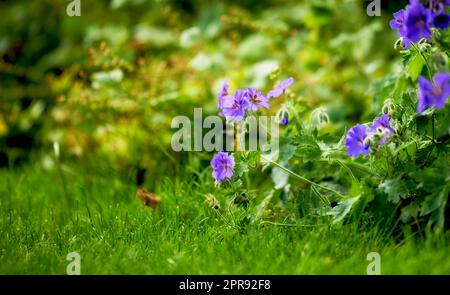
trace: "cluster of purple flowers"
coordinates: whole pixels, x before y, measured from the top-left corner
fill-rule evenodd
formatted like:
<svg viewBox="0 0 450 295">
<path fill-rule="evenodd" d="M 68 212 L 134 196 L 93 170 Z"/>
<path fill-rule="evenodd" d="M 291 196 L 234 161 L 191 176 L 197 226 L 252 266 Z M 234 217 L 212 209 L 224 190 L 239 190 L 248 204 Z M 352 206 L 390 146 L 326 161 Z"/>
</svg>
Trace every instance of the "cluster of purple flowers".
<svg viewBox="0 0 450 295">
<path fill-rule="evenodd" d="M 365 155 L 369 154 L 371 151 L 371 145 L 375 143 L 379 145 L 384 145 L 390 137 L 394 132 L 394 131 L 390 125 L 390 119 L 387 114 L 383 114 L 382 116 L 374 120 L 371 127 L 364 125 L 358 124 L 353 127 L 348 131 L 345 139 L 345 143 L 347 147 L 347 151 L 349 156 L 358 157 L 360 154 Z"/>
<path fill-rule="evenodd" d="M 431 29 L 432 27 L 440 29 L 448 28 L 450 24 L 450 15 L 446 13 L 445 8 L 446 6 L 450 6 L 450 0 L 429 0 L 425 1 L 415 0 L 410 0 L 410 2 L 406 9 L 402 9 L 393 14 L 394 18 L 390 23 L 390 27 L 394 30 L 397 30 L 398 34 L 402 39 L 403 45 L 407 48 L 411 47 L 411 42 L 418 42 L 421 38 L 430 39 L 432 34 Z"/>
<path fill-rule="evenodd" d="M 218 95 L 218 108 L 222 111 L 218 114 L 225 117 L 228 122 L 232 121 L 237 122 L 242 121 L 244 118 L 247 110 L 252 111 L 256 111 L 261 107 L 266 108 L 270 108 L 269 101 L 270 98 L 276 98 L 280 96 L 285 92 L 287 88 L 293 84 L 295 80 L 292 77 L 277 84 L 273 90 L 269 91 L 266 96 L 259 90 L 253 87 L 251 87 L 245 90 L 239 89 L 236 90 L 232 96 L 229 92 L 229 87 L 228 80 L 224 83 Z"/>
<path fill-rule="evenodd" d="M 254 87 L 250 87 L 245 90 L 239 89 L 236 90 L 232 96 L 229 92 L 229 87 L 228 80 L 225 81 L 218 94 L 218 108 L 221 110 L 219 114 L 225 117 L 228 122 L 239 122 L 244 119 L 247 111 L 255 112 L 261 107 L 266 108 L 270 108 L 269 101 L 272 98 L 276 98 L 282 95 L 286 90 L 290 86 L 296 81 L 292 77 L 277 84 L 274 89 L 270 90 L 266 96 L 260 91 Z M 234 155 L 223 152 L 218 152 L 213 158 L 210 163 L 213 169 L 212 175 L 217 182 L 222 182 L 231 179 L 233 175 L 233 169 L 235 165 Z M 282 120 L 282 124 L 286 125 L 288 123 L 287 118 Z"/>
<path fill-rule="evenodd" d="M 394 13 L 394 18 L 390 23 L 390 27 L 397 31 L 405 48 L 410 48 L 412 42 L 419 42 L 421 38 L 430 39 L 432 35 L 431 28 L 444 29 L 450 27 L 450 16 L 446 11 L 446 7 L 450 5 L 450 0 L 410 0 L 406 8 Z M 253 86 L 245 90 L 239 89 L 235 90 L 234 94 L 230 94 L 228 80 L 224 83 L 218 95 L 218 106 L 220 110 L 220 115 L 225 117 L 228 122 L 238 122 L 244 119 L 247 111 L 255 112 L 261 107 L 270 109 L 269 100 L 281 96 L 294 82 L 293 77 L 279 83 L 265 95 Z M 374 146 L 380 146 L 385 144 L 394 132 L 390 124 L 390 116 L 384 113 L 381 117 L 377 118 L 370 124 L 357 124 L 348 131 L 345 139 L 348 155 L 355 157 L 369 154 Z M 417 79 L 419 84 L 417 112 L 422 113 L 426 108 L 433 107 L 442 109 L 450 96 L 450 73 L 443 72 L 434 74 L 432 82 L 421 76 Z M 233 175 L 233 169 L 235 165 L 234 156 L 224 152 L 218 152 L 210 162 L 213 169 L 212 175 L 217 182 L 221 182 L 231 179 Z M 282 124 L 288 124 L 288 117 L 283 115 Z"/>
<path fill-rule="evenodd" d="M 432 37 L 431 28 L 444 29 L 450 27 L 450 16 L 446 11 L 446 7 L 450 5 L 450 0 L 429 0 L 425 1 L 415 0 L 410 0 L 409 4 L 406 8 L 394 13 L 394 18 L 390 23 L 391 28 L 398 31 L 399 36 L 402 37 L 402 42 L 405 47 L 409 48 L 412 42 L 417 42 L 422 38 L 428 39 Z M 419 84 L 418 99 L 418 105 L 417 109 L 418 113 L 422 113 L 426 108 L 433 107 L 437 109 L 443 108 L 450 95 L 450 73 L 441 72 L 434 75 L 432 81 L 420 76 L 418 80 Z"/>
</svg>

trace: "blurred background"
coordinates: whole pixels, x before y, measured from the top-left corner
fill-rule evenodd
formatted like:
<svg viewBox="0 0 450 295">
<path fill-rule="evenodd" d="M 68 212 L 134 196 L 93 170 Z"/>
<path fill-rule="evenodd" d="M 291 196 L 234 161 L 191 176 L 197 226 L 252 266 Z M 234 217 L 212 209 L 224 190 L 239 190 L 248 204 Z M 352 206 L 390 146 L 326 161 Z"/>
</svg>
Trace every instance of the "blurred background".
<svg viewBox="0 0 450 295">
<path fill-rule="evenodd" d="M 142 183 L 145 170 L 154 182 L 162 176 L 175 175 L 193 158 L 206 168 L 211 155 L 174 153 L 169 146 L 173 131 L 170 127 L 171 120 L 178 115 L 193 116 L 193 107 L 203 107 L 203 116 L 217 114 L 216 93 L 224 79 L 231 78 L 231 88 L 254 86 L 268 91 L 278 79 L 293 76 L 297 81 L 293 88 L 293 98 L 303 109 L 300 116 L 306 116 L 319 106 L 324 107 L 331 120 L 328 132 L 341 136 L 350 123 L 360 122 L 374 110 L 380 111 L 382 102 L 373 94 L 379 86 L 391 82 L 380 78 L 395 72 L 402 65 L 393 45 L 397 38 L 396 33 L 390 30 L 389 23 L 393 12 L 404 6 L 407 1 L 381 1 L 381 16 L 368 16 L 365 9 L 370 1 L 357 0 L 271 1 L 248 0 L 238 1 L 149 1 L 141 0 L 81 1 L 81 16 L 68 17 L 66 7 L 71 1 L 57 0 L 29 1 L 2 1 L 0 8 L 0 167 L 13 169 L 32 163 L 51 170 L 55 164 L 53 145 L 59 143 L 61 159 L 94 169 L 105 166 L 130 181 Z"/>
</svg>

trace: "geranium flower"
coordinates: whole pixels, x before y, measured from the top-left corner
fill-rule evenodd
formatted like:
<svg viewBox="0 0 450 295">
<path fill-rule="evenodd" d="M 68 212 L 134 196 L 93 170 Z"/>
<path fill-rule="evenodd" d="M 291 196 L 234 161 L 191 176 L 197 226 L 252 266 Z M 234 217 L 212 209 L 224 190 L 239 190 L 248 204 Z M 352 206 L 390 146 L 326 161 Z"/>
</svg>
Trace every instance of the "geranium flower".
<svg viewBox="0 0 450 295">
<path fill-rule="evenodd" d="M 218 94 L 218 108 L 221 109 L 222 109 L 223 100 L 226 95 L 227 97 L 229 91 L 229 87 L 228 80 L 225 80 Z"/>
<path fill-rule="evenodd" d="M 222 111 L 220 114 L 224 116 L 228 122 L 234 121 L 237 122 L 242 121 L 245 115 L 245 111 L 250 108 L 250 104 L 247 97 L 245 90 L 236 90 L 233 96 L 229 95 L 223 97 L 222 104 Z"/>
<path fill-rule="evenodd" d="M 450 15 L 445 12 L 445 6 L 447 6 L 450 2 L 450 1 L 440 1 L 432 0 L 431 7 L 433 21 L 432 22 L 434 27 L 441 29 L 443 29 L 447 28 L 450 24 Z"/>
<path fill-rule="evenodd" d="M 393 14 L 394 18 L 394 19 L 390 21 L 390 25 L 391 29 L 396 30 L 397 30 L 397 34 L 402 38 L 402 43 L 405 48 L 409 49 L 411 45 L 411 40 L 407 38 L 406 33 L 405 25 L 404 23 L 405 15 L 405 11 L 406 10 L 402 9 L 397 12 Z"/>
<path fill-rule="evenodd" d="M 349 156 L 357 157 L 361 154 L 366 155 L 370 153 L 370 148 L 368 138 L 367 126 L 363 125 L 357 124 L 348 131 L 345 139 L 345 143 L 347 147 L 347 151 Z"/>
<path fill-rule="evenodd" d="M 390 122 L 390 118 L 388 114 L 384 114 L 380 117 L 375 119 L 373 123 L 372 127 L 370 130 L 371 133 L 375 133 L 381 135 L 379 143 L 381 145 L 385 144 L 387 139 L 394 133 L 394 131 L 390 125 L 389 120 Z"/>
<path fill-rule="evenodd" d="M 421 76 L 420 76 L 418 80 L 419 84 L 418 99 L 418 113 L 423 112 L 426 108 L 434 106 L 438 109 L 442 109 L 447 101 L 450 95 L 450 73 L 436 73 L 433 77 L 433 82 L 432 82 Z"/>
<path fill-rule="evenodd" d="M 429 39 L 431 36 L 431 31 L 429 26 L 432 21 L 431 11 L 421 4 L 419 0 L 411 0 L 411 4 L 406 7 L 406 11 L 404 17 L 404 21 L 406 37 L 410 40 L 414 42 L 418 42 L 422 38 Z"/>
<path fill-rule="evenodd" d="M 235 165 L 234 156 L 232 155 L 228 155 L 228 153 L 224 152 L 220 152 L 214 156 L 210 163 L 213 169 L 212 175 L 217 182 L 223 182 L 223 181 L 231 179 L 233 175 L 233 169 Z"/>
<path fill-rule="evenodd" d="M 269 91 L 267 95 L 267 99 L 274 98 L 276 98 L 282 95 L 288 87 L 290 87 L 295 81 L 295 79 L 291 77 L 288 79 L 278 83 L 273 90 Z"/>
<path fill-rule="evenodd" d="M 248 101 L 249 101 L 250 105 L 250 109 L 253 111 L 257 111 L 259 107 L 270 108 L 270 106 L 268 102 L 269 99 L 264 96 L 260 91 L 253 87 L 249 87 L 251 88 L 248 88 L 246 93 Z"/>
</svg>

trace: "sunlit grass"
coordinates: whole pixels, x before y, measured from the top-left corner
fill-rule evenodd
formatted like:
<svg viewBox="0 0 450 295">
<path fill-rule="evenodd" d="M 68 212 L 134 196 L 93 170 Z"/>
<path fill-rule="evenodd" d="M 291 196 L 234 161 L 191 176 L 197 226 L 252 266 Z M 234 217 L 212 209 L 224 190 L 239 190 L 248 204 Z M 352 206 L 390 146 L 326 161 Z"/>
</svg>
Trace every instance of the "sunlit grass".
<svg viewBox="0 0 450 295">
<path fill-rule="evenodd" d="M 368 263 L 366 259 L 368 252 L 380 252 L 382 274 L 450 274 L 448 235 L 424 238 L 419 235 L 411 236 L 400 242 L 385 236 L 381 225 L 361 228 L 353 224 L 337 226 L 321 225 L 313 227 L 292 227 L 257 223 L 241 227 L 234 227 L 225 223 L 214 210 L 206 205 L 189 183 L 165 180 L 154 188 L 163 199 L 157 209 L 153 210 L 143 207 L 135 197 L 136 188 L 113 173 L 100 173 L 101 177 L 92 177 L 87 173 L 72 167 L 64 170 L 67 186 L 68 200 L 64 196 L 64 190 L 57 172 L 50 172 L 37 168 L 30 167 L 14 172 L 0 171 L 0 274 L 65 274 L 67 264 L 66 255 L 73 250 L 81 254 L 81 274 L 299 274 L 365 274 Z"/>
</svg>

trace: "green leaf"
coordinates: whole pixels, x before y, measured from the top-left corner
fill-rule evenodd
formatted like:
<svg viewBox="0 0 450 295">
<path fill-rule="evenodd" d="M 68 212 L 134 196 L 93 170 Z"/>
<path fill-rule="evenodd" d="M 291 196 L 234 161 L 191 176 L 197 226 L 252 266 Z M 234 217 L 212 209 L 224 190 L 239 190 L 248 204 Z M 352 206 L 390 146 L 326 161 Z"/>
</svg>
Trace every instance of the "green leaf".
<svg viewBox="0 0 450 295">
<path fill-rule="evenodd" d="M 295 153 L 297 147 L 291 144 L 284 144 L 284 145 L 280 147 L 279 153 L 280 163 L 282 164 L 286 164 L 292 157 Z"/>
<path fill-rule="evenodd" d="M 431 216 L 428 222 L 428 225 L 433 228 L 438 230 L 443 228 L 445 220 L 445 211 L 447 203 L 449 197 L 450 187 L 449 185 L 445 185 L 437 194 L 432 194 L 426 197 L 424 201 L 421 203 L 420 210 L 420 216 L 425 216 L 431 213 Z"/>
<path fill-rule="evenodd" d="M 342 199 L 337 205 L 330 210 L 327 214 L 328 215 L 334 216 L 333 220 L 333 224 L 334 224 L 344 219 L 344 218 L 350 211 L 355 203 L 360 199 L 360 195 L 354 197 L 346 199 Z"/>
<path fill-rule="evenodd" d="M 402 222 L 406 223 L 413 219 L 416 219 L 418 214 L 419 208 L 417 202 L 413 202 L 407 206 L 402 208 L 401 210 L 401 214 L 400 218 L 402 221 Z"/>
<path fill-rule="evenodd" d="M 400 200 L 400 198 L 405 198 L 408 196 L 409 192 L 406 186 L 403 182 L 401 178 L 401 176 L 399 176 L 393 179 L 387 179 L 384 181 L 379 185 L 379 189 L 385 193 L 388 197 L 388 201 L 395 203 L 398 203 Z"/>
<path fill-rule="evenodd" d="M 444 227 L 445 217 L 445 211 L 450 189 L 448 185 L 437 195 L 428 196 L 422 204 L 420 215 L 422 216 L 427 214 L 432 213 L 432 214 L 429 220 L 428 225 L 436 229 L 441 229 Z"/>
<path fill-rule="evenodd" d="M 448 167 L 445 167 L 445 161 L 442 167 L 429 167 L 423 170 L 420 170 L 410 173 L 410 176 L 414 179 L 417 184 L 417 188 L 421 188 L 429 192 L 438 192 L 443 190 L 447 181 L 446 179 L 448 176 Z"/>
<path fill-rule="evenodd" d="M 420 216 L 424 216 L 429 214 L 440 207 L 442 204 L 442 197 L 441 199 L 442 193 L 437 196 L 433 194 L 426 197 L 424 201 L 421 204 L 420 212 Z"/>
<path fill-rule="evenodd" d="M 300 137 L 298 137 L 297 142 L 298 144 L 296 152 L 296 156 L 310 160 L 317 159 L 321 157 L 322 152 L 316 140 L 313 136 L 308 135 L 304 135 Z"/>
<path fill-rule="evenodd" d="M 274 167 L 272 170 L 272 179 L 275 185 L 275 189 L 279 189 L 284 187 L 288 184 L 289 174 L 283 170 L 277 167 Z"/>
<path fill-rule="evenodd" d="M 392 95 L 396 102 L 399 102 L 403 94 L 406 90 L 408 85 L 408 82 L 406 78 L 402 75 L 400 75 L 395 84 L 394 90 Z"/>
<path fill-rule="evenodd" d="M 406 69 L 408 75 L 412 80 L 414 82 L 417 80 L 421 72 L 424 65 L 424 63 L 423 58 L 419 55 L 421 54 L 414 54 L 409 61 Z"/>
<path fill-rule="evenodd" d="M 239 178 L 240 177 L 245 173 L 249 171 L 249 169 L 247 161 L 241 160 L 242 161 L 238 161 L 234 170 L 235 176 Z"/>
</svg>

